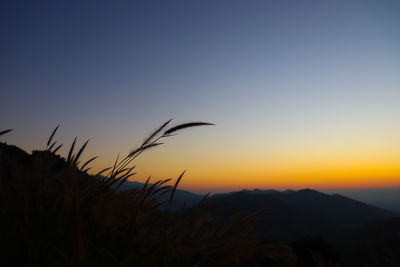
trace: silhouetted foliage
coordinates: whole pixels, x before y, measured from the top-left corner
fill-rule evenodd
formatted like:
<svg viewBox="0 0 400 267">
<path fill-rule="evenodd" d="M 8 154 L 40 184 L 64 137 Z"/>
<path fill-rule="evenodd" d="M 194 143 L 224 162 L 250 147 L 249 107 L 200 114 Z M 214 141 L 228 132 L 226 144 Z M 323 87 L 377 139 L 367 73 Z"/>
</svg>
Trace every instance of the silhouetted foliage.
<svg viewBox="0 0 400 267">
<path fill-rule="evenodd" d="M 202 206 L 194 211 L 163 212 L 157 209 L 161 204 L 157 196 L 163 193 L 173 194 L 183 174 L 179 177 L 174 186 L 168 185 L 169 180 L 159 180 L 140 189 L 134 189 L 120 192 L 115 189 L 132 175 L 133 167 L 129 167 L 130 160 L 145 150 L 147 145 L 152 144 L 157 140 L 157 133 L 146 140 L 141 149 L 116 162 L 106 177 L 91 175 L 82 169 L 87 167 L 87 162 L 80 165 L 79 161 L 87 142 L 74 154 L 74 148 L 77 143 L 75 138 L 66 159 L 56 154 L 50 149 L 57 127 L 47 142 L 46 150 L 33 152 L 29 154 L 16 147 L 0 143 L 0 226 L 3 231 L 0 240 L 2 248 L 0 259 L 1 266 L 223 266 L 227 265 L 240 266 L 244 265 L 281 266 L 290 266 L 293 259 L 289 247 L 266 244 L 257 236 L 248 232 L 248 219 L 236 217 L 224 223 Z"/>
<path fill-rule="evenodd" d="M 321 261 L 321 259 L 330 266 L 334 265 L 338 263 L 338 255 L 333 246 L 333 245 L 320 236 L 307 236 L 302 239 L 297 240 L 292 243 L 293 252 L 295 253 L 298 258 L 297 265 L 299 267 L 307 267 L 318 266 Z"/>
<path fill-rule="evenodd" d="M 88 140 L 75 152 L 77 141 L 75 137 L 66 159 L 55 153 L 61 145 L 54 149 L 57 143 L 53 140 L 58 128 L 53 131 L 46 144 L 46 149 L 29 154 L 15 146 L 0 143 L 0 226 L 2 230 L 0 237 L 0 265 L 6 266 L 308 266 L 398 266 L 400 250 L 399 218 L 383 221 L 380 233 L 375 239 L 368 238 L 376 231 L 369 225 L 352 231 L 355 238 L 349 238 L 337 248 L 320 236 L 309 236 L 293 242 L 291 246 L 279 244 L 268 239 L 273 231 L 286 231 L 286 226 L 323 228 L 318 224 L 329 222 L 329 226 L 339 223 L 341 214 L 347 215 L 351 226 L 359 221 L 363 222 L 371 216 L 390 216 L 392 214 L 336 195 L 330 197 L 312 190 L 304 190 L 280 193 L 275 191 L 242 192 L 208 198 L 208 194 L 198 200 L 198 207 L 169 212 L 159 208 L 164 205 L 171 206 L 184 171 L 173 184 L 170 178 L 153 182 L 148 179 L 144 185 L 121 190 L 128 179 L 134 175 L 134 166 L 130 165 L 135 158 L 148 149 L 161 145 L 160 140 L 181 129 L 208 124 L 204 123 L 194 123 L 182 124 L 163 131 L 171 121 L 169 120 L 149 135 L 140 146 L 121 159 L 117 158 L 113 166 L 102 170 L 95 175 L 88 174 L 89 165 L 96 157 L 80 162 Z M 352 208 L 362 212 L 361 218 L 350 217 Z M 261 225 L 267 230 L 267 234 L 252 231 Z M 273 204 L 275 209 L 264 212 L 266 203 Z M 282 227 L 268 229 L 274 220 Z M 227 204 L 233 206 L 235 213 L 223 207 Z M 350 241 L 361 240 L 360 236 L 365 238 L 361 245 Z M 323 219 L 310 215 L 312 211 L 317 212 Z M 277 216 L 275 212 L 280 210 L 282 214 Z M 107 172 L 108 176 L 99 176 Z M 337 250 L 341 250 L 340 258 Z"/>
</svg>

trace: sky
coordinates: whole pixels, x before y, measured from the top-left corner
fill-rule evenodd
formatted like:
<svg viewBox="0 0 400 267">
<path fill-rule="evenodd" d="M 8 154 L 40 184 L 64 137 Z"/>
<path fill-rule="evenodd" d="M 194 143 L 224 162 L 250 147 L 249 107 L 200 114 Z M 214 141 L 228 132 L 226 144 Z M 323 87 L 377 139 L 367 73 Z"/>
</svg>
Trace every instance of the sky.
<svg viewBox="0 0 400 267">
<path fill-rule="evenodd" d="M 162 146 L 145 153 L 135 162 L 138 174 L 131 180 L 143 181 L 151 174 L 153 179 L 174 178 L 187 169 L 180 188 L 201 192 L 209 191 L 220 192 L 244 188 L 313 188 L 317 189 L 350 188 L 400 187 L 400 1 L 217 1 L 1 1 L 0 9 L 0 126 L 15 129 L 1 139 L 26 150 L 43 149 L 52 129 L 61 124 L 55 139 L 64 144 L 63 156 L 76 136 L 80 145 L 89 138 L 90 143 L 83 156 L 88 158 L 95 155 L 101 157 L 92 164 L 94 171 L 110 166 L 118 154 L 125 155 L 140 144 L 158 126 L 172 117 L 175 124 L 193 121 L 212 122 L 215 126 L 188 129 L 171 138 Z"/>
</svg>

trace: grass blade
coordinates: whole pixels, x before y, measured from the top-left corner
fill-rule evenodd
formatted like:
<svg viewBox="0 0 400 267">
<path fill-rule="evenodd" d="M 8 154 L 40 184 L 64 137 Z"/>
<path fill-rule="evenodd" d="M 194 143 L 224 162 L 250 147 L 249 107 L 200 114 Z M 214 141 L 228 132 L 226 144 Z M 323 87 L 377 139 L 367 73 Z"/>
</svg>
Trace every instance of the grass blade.
<svg viewBox="0 0 400 267">
<path fill-rule="evenodd" d="M 55 148 L 52 152 L 54 155 L 63 145 L 64 144 L 60 144 L 57 148 Z"/>
<path fill-rule="evenodd" d="M 154 147 L 164 144 L 162 143 L 153 143 L 151 144 L 147 144 L 149 145 L 142 146 L 134 150 L 129 153 L 128 157 L 130 157 L 134 156 L 137 152 L 144 151 L 153 147 Z"/>
<path fill-rule="evenodd" d="M 82 153 L 87 145 L 89 141 L 88 139 L 80 149 L 74 158 L 73 165 L 78 165 L 77 162 Z"/>
<path fill-rule="evenodd" d="M 186 170 L 181 173 L 181 174 L 178 178 L 173 188 L 170 196 L 169 203 L 170 204 L 172 203 L 175 192 L 178 185 L 180 181 L 184 174 L 185 174 Z"/>
<path fill-rule="evenodd" d="M 106 171 L 110 169 L 111 169 L 111 167 L 107 167 L 109 168 L 106 168 L 97 173 L 95 176 L 96 177 L 100 175 Z"/>
<path fill-rule="evenodd" d="M 72 156 L 74 148 L 77 138 L 76 136 L 70 148 L 67 159 L 67 163 L 73 162 L 72 161 L 73 156 Z"/>
<path fill-rule="evenodd" d="M 92 169 L 92 167 L 88 167 L 90 168 L 87 168 L 83 170 L 82 171 L 86 173 L 91 169 Z"/>
<path fill-rule="evenodd" d="M 199 203 L 198 206 L 198 207 L 202 207 L 203 206 L 205 202 L 208 198 L 210 194 L 210 192 L 206 194 Z"/>
<path fill-rule="evenodd" d="M 83 169 L 91 162 L 98 158 L 98 156 L 94 156 L 96 157 L 93 157 L 84 163 L 80 169 L 82 170 Z"/>
<path fill-rule="evenodd" d="M 57 125 L 57 126 L 53 131 L 49 138 L 47 144 L 47 148 L 49 146 L 55 134 L 59 127 L 59 125 Z"/>
<path fill-rule="evenodd" d="M 55 140 L 48 149 L 48 151 L 52 151 L 51 150 L 57 142 Z"/>
<path fill-rule="evenodd" d="M 142 189 L 142 191 L 146 190 L 147 187 L 151 178 L 151 176 L 149 176 L 144 185 Z"/>
<path fill-rule="evenodd" d="M 119 156 L 121 155 L 118 154 L 113 166 L 112 170 L 110 171 L 109 176 L 111 176 L 114 172 L 118 164 Z"/>
</svg>

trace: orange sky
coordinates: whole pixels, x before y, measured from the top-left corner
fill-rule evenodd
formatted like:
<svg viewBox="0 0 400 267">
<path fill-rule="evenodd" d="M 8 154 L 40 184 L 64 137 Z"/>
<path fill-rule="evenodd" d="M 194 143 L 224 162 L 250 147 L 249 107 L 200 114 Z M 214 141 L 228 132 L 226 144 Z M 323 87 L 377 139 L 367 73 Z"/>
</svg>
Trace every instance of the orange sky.
<svg viewBox="0 0 400 267">
<path fill-rule="evenodd" d="M 260 143 L 256 145 L 252 142 L 246 143 L 233 147 L 219 143 L 214 141 L 198 143 L 194 140 L 200 137 L 207 139 L 212 135 L 213 127 L 194 129 L 167 140 L 165 145 L 142 154 L 136 162 L 138 174 L 131 180 L 144 181 L 150 174 L 154 180 L 164 178 L 175 178 L 179 176 L 180 171 L 187 170 L 179 188 L 195 191 L 228 191 L 234 189 L 252 188 L 275 189 L 286 189 L 313 188 L 317 189 L 344 188 L 388 187 L 400 185 L 400 152 L 396 142 L 389 138 L 384 139 L 380 136 L 366 140 L 366 136 L 345 142 L 339 138 L 326 143 L 318 142 L 318 136 L 314 137 L 314 142 L 293 143 Z M 96 163 L 97 168 L 105 166 L 106 157 Z M 224 140 L 229 143 L 233 140 Z M 110 164 L 112 159 L 108 157 Z"/>
</svg>

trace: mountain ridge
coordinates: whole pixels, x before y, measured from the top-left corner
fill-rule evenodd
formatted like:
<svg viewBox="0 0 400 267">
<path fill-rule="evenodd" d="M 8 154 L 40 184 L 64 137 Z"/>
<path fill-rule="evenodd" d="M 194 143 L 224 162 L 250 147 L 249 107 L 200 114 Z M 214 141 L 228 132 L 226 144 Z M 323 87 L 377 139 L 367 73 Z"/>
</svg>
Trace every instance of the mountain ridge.
<svg viewBox="0 0 400 267">
<path fill-rule="evenodd" d="M 289 193 L 282 192 L 262 194 L 242 191 L 229 193 L 225 195 L 217 195 L 209 199 L 210 207 L 215 210 L 220 209 L 225 206 L 230 208 L 225 210 L 224 216 L 228 217 L 237 212 L 253 212 L 258 210 L 267 209 L 270 211 L 261 214 L 255 223 L 255 230 L 261 232 L 265 231 L 271 233 L 272 240 L 285 241 L 290 241 L 308 234 L 322 235 L 331 238 L 339 232 L 381 219 L 387 219 L 398 216 L 398 214 L 355 200 L 337 194 L 331 195 L 310 189 L 304 189 Z"/>
<path fill-rule="evenodd" d="M 399 216 L 399 214 L 338 194 L 328 194 L 308 188 L 295 191 L 289 189 L 280 191 L 276 190 L 247 189 L 220 194 L 211 195 L 206 202 L 212 211 L 223 210 L 220 214 L 225 219 L 238 213 L 245 213 L 263 211 L 254 222 L 254 231 L 267 233 L 269 239 L 280 242 L 288 242 L 310 234 L 323 236 L 329 239 L 333 239 L 341 233 L 346 232 L 366 224 L 370 224 L 377 220 L 384 220 Z M 190 209 L 197 205 L 204 196 L 184 190 L 177 190 L 173 204 L 168 209 L 167 205 L 162 206 L 163 210 L 175 211 L 183 208 Z M 136 188 L 144 185 L 138 182 L 127 182 L 121 191 Z"/>
</svg>

